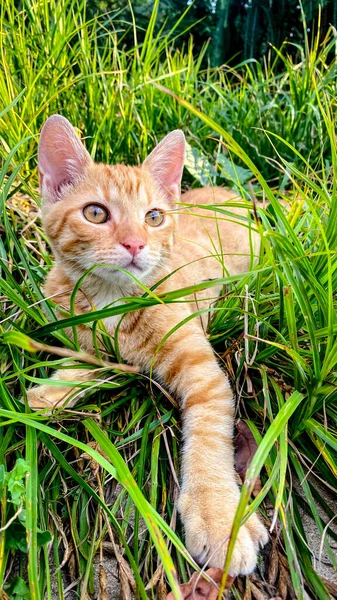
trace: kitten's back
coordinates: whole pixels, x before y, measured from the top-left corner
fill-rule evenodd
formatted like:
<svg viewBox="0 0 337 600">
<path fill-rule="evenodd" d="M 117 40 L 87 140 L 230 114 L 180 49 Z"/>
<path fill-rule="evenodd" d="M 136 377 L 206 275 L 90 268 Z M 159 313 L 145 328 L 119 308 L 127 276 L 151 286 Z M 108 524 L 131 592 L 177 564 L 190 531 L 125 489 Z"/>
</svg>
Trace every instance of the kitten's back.
<svg viewBox="0 0 337 600">
<path fill-rule="evenodd" d="M 181 263 L 210 255 L 216 256 L 209 261 L 205 259 L 198 261 L 194 267 L 198 273 L 194 273 L 194 278 L 200 275 L 199 280 L 207 278 L 222 277 L 225 268 L 229 274 L 242 273 L 249 270 L 259 253 L 260 243 L 259 235 L 254 231 L 255 227 L 250 210 L 242 207 L 243 199 L 234 192 L 220 187 L 206 187 L 188 191 L 181 196 L 181 203 L 196 205 L 189 207 L 180 206 L 175 248 L 175 261 Z M 231 214 L 230 215 L 209 209 L 198 208 L 204 205 L 216 205 L 220 205 L 221 209 Z"/>
</svg>

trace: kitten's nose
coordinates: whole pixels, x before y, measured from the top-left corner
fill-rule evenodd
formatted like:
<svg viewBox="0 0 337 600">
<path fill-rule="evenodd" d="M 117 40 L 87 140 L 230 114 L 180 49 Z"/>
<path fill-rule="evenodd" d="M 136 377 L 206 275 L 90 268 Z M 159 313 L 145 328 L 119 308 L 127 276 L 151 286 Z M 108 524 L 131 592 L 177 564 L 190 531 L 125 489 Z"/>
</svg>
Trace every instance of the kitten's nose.
<svg viewBox="0 0 337 600">
<path fill-rule="evenodd" d="M 128 238 L 121 242 L 121 243 L 130 253 L 134 257 L 144 248 L 145 244 L 143 240 L 139 239 L 132 238 Z"/>
</svg>

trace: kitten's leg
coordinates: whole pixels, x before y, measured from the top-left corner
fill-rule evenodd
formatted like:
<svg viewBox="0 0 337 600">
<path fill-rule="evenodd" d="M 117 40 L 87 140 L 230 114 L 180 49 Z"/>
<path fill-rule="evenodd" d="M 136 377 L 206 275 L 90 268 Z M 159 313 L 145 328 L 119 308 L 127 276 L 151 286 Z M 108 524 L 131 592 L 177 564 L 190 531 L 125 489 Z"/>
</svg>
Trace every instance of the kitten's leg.
<svg viewBox="0 0 337 600">
<path fill-rule="evenodd" d="M 156 371 L 170 388 L 180 396 L 182 402 L 184 443 L 182 463 L 182 486 L 179 504 L 179 508 L 185 528 L 187 547 L 198 562 L 221 568 L 224 564 L 229 536 L 240 494 L 234 467 L 233 432 L 234 405 L 233 396 L 227 376 L 218 365 L 210 345 L 202 333 L 188 331 L 183 327 L 185 335 L 173 335 L 169 343 L 159 357 L 156 366 Z M 258 550 L 268 541 L 268 533 L 255 513 L 240 529 L 235 547 L 230 569 L 231 575 L 244 574 L 253 571 L 256 565 Z"/>
<path fill-rule="evenodd" d="M 68 408 L 74 405 L 86 390 L 76 386 L 54 385 L 42 384 L 31 388 L 27 391 L 27 395 L 29 406 L 34 410 L 41 410 L 47 408 L 51 410 L 61 408 L 64 404 Z M 72 382 L 89 382 L 97 376 L 97 371 L 90 369 L 63 369 L 57 371 L 50 379 L 55 381 Z"/>
<path fill-rule="evenodd" d="M 41 410 L 47 408 L 56 410 L 64 405 L 69 408 L 75 405 L 79 398 L 83 396 L 86 390 L 82 388 L 77 388 L 76 385 L 67 386 L 63 385 L 50 385 L 46 383 L 41 385 L 34 386 L 27 391 L 27 397 L 30 408 L 34 410 Z M 68 382 L 87 382 L 95 380 L 100 370 L 94 369 L 84 369 L 78 368 L 72 369 L 58 369 L 49 380 Z M 83 351 L 87 353 L 93 353 L 92 331 L 81 324 L 77 329 L 80 346 Z M 70 295 L 67 293 L 60 298 L 64 306 L 70 307 Z M 72 331 L 68 329 L 68 334 L 72 336 Z M 62 274 L 57 276 L 62 280 Z M 58 312 L 60 318 L 63 316 Z M 84 309 L 85 305 L 80 307 Z"/>
</svg>

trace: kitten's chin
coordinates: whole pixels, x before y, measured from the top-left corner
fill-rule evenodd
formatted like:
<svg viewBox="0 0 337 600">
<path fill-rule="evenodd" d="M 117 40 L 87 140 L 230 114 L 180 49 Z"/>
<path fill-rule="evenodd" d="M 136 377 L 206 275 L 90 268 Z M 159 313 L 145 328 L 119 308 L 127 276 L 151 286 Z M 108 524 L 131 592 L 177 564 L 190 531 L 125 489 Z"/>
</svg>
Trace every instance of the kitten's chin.
<svg viewBox="0 0 337 600">
<path fill-rule="evenodd" d="M 144 268 L 139 266 L 134 263 L 131 263 L 124 267 L 123 267 L 125 270 L 137 276 L 138 273 L 139 275 L 145 272 Z"/>
<path fill-rule="evenodd" d="M 119 287 L 128 288 L 136 287 L 137 285 L 133 278 L 134 277 L 144 284 L 149 274 L 149 270 L 138 266 L 131 262 L 129 265 L 121 267 L 123 271 L 113 267 L 104 267 L 98 267 L 94 270 L 94 274 L 105 282 L 114 285 L 118 285 Z"/>
</svg>

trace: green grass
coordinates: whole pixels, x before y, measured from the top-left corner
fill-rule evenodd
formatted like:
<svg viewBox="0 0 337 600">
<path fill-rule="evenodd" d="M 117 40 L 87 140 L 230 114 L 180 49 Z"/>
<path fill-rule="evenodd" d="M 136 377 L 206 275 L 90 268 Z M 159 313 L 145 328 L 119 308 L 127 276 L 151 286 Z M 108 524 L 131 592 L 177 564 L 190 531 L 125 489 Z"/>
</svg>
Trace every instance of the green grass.
<svg viewBox="0 0 337 600">
<path fill-rule="evenodd" d="M 53 301 L 44 301 L 41 286 L 53 259 L 40 223 L 36 157 L 38 133 L 46 117 L 58 111 L 71 120 L 85 136 L 88 149 L 98 161 L 139 163 L 167 131 L 182 127 L 191 148 L 183 185 L 197 186 L 211 175 L 211 182 L 235 186 L 246 198 L 269 199 L 268 210 L 258 209 L 263 248 L 259 264 L 244 276 L 223 278 L 224 293 L 209 327 L 212 344 L 229 372 L 238 397 L 238 412 L 248 423 L 259 445 L 242 496 L 235 528 L 245 514 L 253 479 L 260 470 L 263 487 L 252 506 L 259 507 L 269 523 L 277 518 L 278 552 L 286 558 L 295 596 L 329 599 L 329 592 L 313 568 L 300 515 L 303 510 L 312 516 L 321 534 L 334 514 L 315 488 L 317 479 L 336 502 L 337 444 L 337 330 L 336 307 L 337 273 L 337 161 L 334 122 L 336 111 L 336 39 L 332 32 L 321 44 L 318 37 L 300 53 L 295 64 L 287 55 L 287 44 L 267 56 L 263 67 L 251 61 L 234 69 L 209 69 L 193 51 L 193 43 L 181 49 L 173 31 L 165 37 L 153 34 L 157 3 L 143 44 L 131 49 L 123 48 L 123 28 L 117 14 L 106 14 L 87 23 L 84 4 L 65 1 L 25 1 L 22 10 L 15 9 L 14 0 L 4 0 L 1 6 L 0 136 L 1 140 L 0 207 L 0 318 L 1 335 L 0 482 L 1 486 L 0 585 L 13 598 L 21 597 L 50 598 L 52 580 L 57 584 L 59 597 L 64 598 L 65 580 L 49 563 L 50 552 L 63 572 L 71 571 L 78 580 L 76 591 L 82 599 L 93 592 L 92 557 L 106 538 L 117 545 L 119 568 L 127 563 L 128 582 L 139 598 L 155 597 L 156 593 L 188 579 L 193 566 L 183 546 L 183 535 L 175 507 L 181 428 L 179 411 L 161 389 L 139 374 L 110 371 L 101 385 L 84 384 L 89 389 L 73 411 L 60 411 L 51 417 L 31 413 L 20 401 L 28 387 L 47 378 L 55 368 L 66 368 L 69 360 L 46 349 L 37 351 L 29 338 L 50 346 L 79 350 L 63 331 L 66 324 L 76 327 L 84 318 L 64 314 L 65 321 L 55 320 Z M 157 298 L 155 292 L 127 303 L 126 311 L 157 303 L 183 300 L 185 289 Z M 99 331 L 104 317 L 125 309 L 117 307 L 91 313 L 86 319 Z M 328 526 L 330 537 L 324 536 L 324 549 L 336 569 L 332 545 L 337 536 Z M 107 350 L 116 362 L 118 348 L 105 336 Z M 14 465 L 23 457 L 29 467 L 29 478 Z M 234 593 L 239 597 L 249 582 L 242 580 Z M 18 573 L 11 568 L 13 551 L 17 555 Z M 20 506 L 27 508 L 8 525 Z M 274 596 L 279 592 L 280 580 L 276 577 Z M 272 505 L 275 517 L 266 512 Z M 287 210 L 278 200 L 287 200 Z"/>
</svg>

